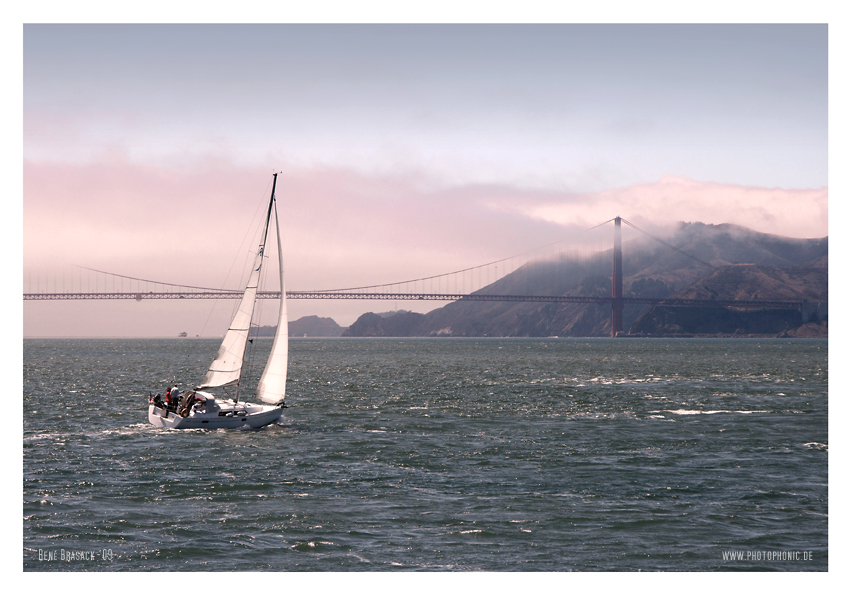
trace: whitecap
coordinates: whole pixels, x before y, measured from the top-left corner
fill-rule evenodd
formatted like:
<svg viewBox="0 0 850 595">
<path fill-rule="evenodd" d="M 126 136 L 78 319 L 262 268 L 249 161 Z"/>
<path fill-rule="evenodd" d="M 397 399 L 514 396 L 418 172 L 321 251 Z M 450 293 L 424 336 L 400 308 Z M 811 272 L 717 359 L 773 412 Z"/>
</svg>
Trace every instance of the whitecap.
<svg viewBox="0 0 850 595">
<path fill-rule="evenodd" d="M 803 445 L 811 449 L 824 451 L 828 451 L 828 445 L 826 444 L 815 442 L 810 442 Z"/>
</svg>

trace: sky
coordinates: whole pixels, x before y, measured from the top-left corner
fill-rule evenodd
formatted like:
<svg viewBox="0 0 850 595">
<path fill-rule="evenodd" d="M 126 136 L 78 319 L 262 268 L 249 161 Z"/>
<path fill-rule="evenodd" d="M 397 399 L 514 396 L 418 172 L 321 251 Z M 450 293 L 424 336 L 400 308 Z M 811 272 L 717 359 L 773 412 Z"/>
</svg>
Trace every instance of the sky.
<svg viewBox="0 0 850 595">
<path fill-rule="evenodd" d="M 587 245 L 610 241 L 586 230 L 618 215 L 659 233 L 680 221 L 739 224 L 765 233 L 804 238 L 828 236 L 829 59 L 827 25 L 52 25 L 32 24 L 23 26 L 23 291 L 92 269 L 134 277 L 208 287 L 236 287 L 234 264 L 269 190 L 272 172 L 277 172 L 288 290 L 326 289 L 394 282 L 452 271 L 519 254 L 559 240 Z M 149 302 L 24 302 L 23 336 L 176 336 L 180 331 L 214 337 L 226 331 L 231 304 Z M 317 313 L 346 326 L 364 312 L 401 308 L 427 311 L 439 304 L 292 300 L 289 319 Z"/>
</svg>

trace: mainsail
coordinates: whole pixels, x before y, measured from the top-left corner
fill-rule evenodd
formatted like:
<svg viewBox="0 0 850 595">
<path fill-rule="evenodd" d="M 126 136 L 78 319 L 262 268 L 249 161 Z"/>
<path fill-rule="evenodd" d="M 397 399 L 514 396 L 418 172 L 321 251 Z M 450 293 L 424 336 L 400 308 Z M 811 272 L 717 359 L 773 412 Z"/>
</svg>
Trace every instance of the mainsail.
<svg viewBox="0 0 850 595">
<path fill-rule="evenodd" d="M 217 354 L 204 377 L 198 389 L 214 388 L 238 384 L 241 374 L 244 354 L 247 343 L 260 276 L 270 220 L 274 203 L 274 190 L 276 182 L 276 173 L 274 179 L 268 212 L 259 247 L 246 288 L 238 309 L 225 336 Z M 279 231 L 278 233 L 278 245 L 280 250 Z"/>
</svg>

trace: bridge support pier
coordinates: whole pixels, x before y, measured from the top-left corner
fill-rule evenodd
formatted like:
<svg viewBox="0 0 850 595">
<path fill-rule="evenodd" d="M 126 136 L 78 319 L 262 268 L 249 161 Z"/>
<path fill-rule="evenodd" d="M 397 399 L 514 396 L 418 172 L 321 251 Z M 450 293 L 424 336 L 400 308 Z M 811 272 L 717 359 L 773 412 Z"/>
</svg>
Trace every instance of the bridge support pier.
<svg viewBox="0 0 850 595">
<path fill-rule="evenodd" d="M 613 258 L 612 289 L 612 307 L 611 330 L 611 336 L 615 337 L 623 332 L 623 327 L 622 316 L 623 312 L 622 259 L 621 236 L 621 219 L 618 215 L 614 220 L 615 228 Z"/>
</svg>

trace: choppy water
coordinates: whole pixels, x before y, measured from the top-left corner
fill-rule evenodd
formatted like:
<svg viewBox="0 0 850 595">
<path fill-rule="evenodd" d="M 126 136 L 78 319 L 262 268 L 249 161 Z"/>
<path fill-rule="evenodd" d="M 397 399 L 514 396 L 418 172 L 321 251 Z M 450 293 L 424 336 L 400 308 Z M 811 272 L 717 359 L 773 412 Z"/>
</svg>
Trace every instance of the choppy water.
<svg viewBox="0 0 850 595">
<path fill-rule="evenodd" d="M 466 571 L 735 570 L 824 571 L 828 569 L 828 503 L 827 342 L 823 340 L 397 339 L 303 340 L 291 341 L 289 405 L 280 424 L 257 430 L 178 431 L 153 428 L 146 420 L 147 392 L 162 390 L 172 377 L 189 384 L 199 380 L 219 343 L 205 340 L 24 340 L 23 515 L 23 568 L 32 571 L 213 570 L 326 571 L 442 570 Z"/>
</svg>

